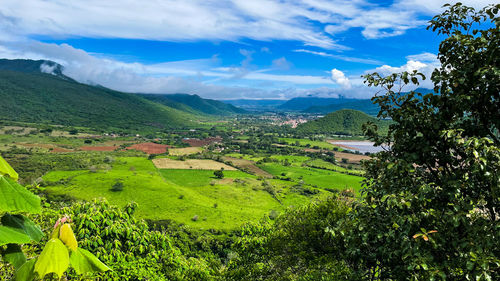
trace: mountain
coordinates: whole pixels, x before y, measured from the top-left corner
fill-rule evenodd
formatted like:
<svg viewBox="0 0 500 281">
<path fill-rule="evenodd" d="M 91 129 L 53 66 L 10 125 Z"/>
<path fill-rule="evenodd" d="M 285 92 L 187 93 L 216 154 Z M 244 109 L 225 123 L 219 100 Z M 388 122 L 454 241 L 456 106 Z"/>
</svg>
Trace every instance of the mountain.
<svg viewBox="0 0 500 281">
<path fill-rule="evenodd" d="M 275 110 L 276 107 L 281 105 L 285 103 L 287 101 L 285 100 L 275 100 L 263 99 L 257 100 L 241 99 L 238 99 L 234 100 L 223 100 L 222 102 L 236 106 L 247 110 L 260 111 Z"/>
<path fill-rule="evenodd" d="M 297 97 L 289 100 L 285 103 L 277 107 L 277 109 L 288 111 L 302 111 L 307 109 L 313 106 L 322 106 L 334 104 L 338 104 L 352 101 L 356 101 L 356 99 L 338 98 L 311 97 Z"/>
<path fill-rule="evenodd" d="M 249 113 L 245 110 L 220 101 L 202 98 L 197 95 L 181 94 L 140 94 L 140 96 L 154 102 L 159 103 L 174 108 L 196 114 L 223 115 L 242 114 Z"/>
<path fill-rule="evenodd" d="M 299 133 L 310 134 L 331 134 L 354 135 L 362 135 L 362 125 L 370 121 L 378 125 L 382 132 L 386 131 L 390 121 L 382 121 L 370 116 L 363 112 L 357 110 L 347 109 L 337 111 L 333 112 L 321 118 L 304 123 L 298 126 L 295 130 Z"/>
<path fill-rule="evenodd" d="M 320 106 L 312 106 L 302 111 L 306 113 L 310 113 L 325 114 L 343 109 L 352 109 L 361 111 L 369 115 L 376 116 L 380 109 L 378 105 L 373 103 L 370 99 L 360 99 L 358 100 L 350 100 L 345 102 L 326 105 Z"/>
<path fill-rule="evenodd" d="M 115 91 L 102 87 L 97 87 L 79 83 L 63 75 L 61 66 L 52 62 L 27 60 L 0 60 L 0 119 L 13 121 L 26 122 L 46 123 L 70 126 L 80 126 L 104 129 L 116 129 L 139 130 L 157 128 L 174 128 L 185 127 L 193 124 L 190 120 L 197 119 L 192 115 L 183 111 L 152 102 L 136 95 Z M 52 74 L 41 72 L 43 68 L 50 70 Z"/>
<path fill-rule="evenodd" d="M 62 66 L 54 62 L 46 60 L 36 60 L 38 61 L 23 59 L 10 60 L 6 59 L 0 59 L 0 70 L 5 70 L 21 72 L 28 73 L 46 73 L 51 74 L 57 76 L 66 80 L 73 80 L 62 73 Z"/>
</svg>

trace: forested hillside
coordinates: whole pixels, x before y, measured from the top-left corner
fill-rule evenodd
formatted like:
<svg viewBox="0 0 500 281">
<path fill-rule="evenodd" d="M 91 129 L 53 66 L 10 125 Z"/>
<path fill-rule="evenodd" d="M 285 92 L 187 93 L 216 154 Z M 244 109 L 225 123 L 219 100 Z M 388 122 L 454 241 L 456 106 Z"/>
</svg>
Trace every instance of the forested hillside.
<svg viewBox="0 0 500 281">
<path fill-rule="evenodd" d="M 190 112 L 194 114 L 224 115 L 239 114 L 247 113 L 247 111 L 243 109 L 238 108 L 230 104 L 215 100 L 202 98 L 197 95 L 181 94 L 167 94 L 163 95 L 159 94 L 141 94 L 140 96 L 152 101 L 174 108 L 184 111 Z"/>
<path fill-rule="evenodd" d="M 45 123 L 70 126 L 82 126 L 103 129 L 116 128 L 120 129 L 159 128 L 187 127 L 195 118 L 188 113 L 152 102 L 134 95 L 115 91 L 101 87 L 97 87 L 79 83 L 61 76 L 37 72 L 33 69 L 40 66 L 40 61 L 31 61 L 31 63 L 25 63 L 20 64 L 22 71 L 0 70 L 0 96 L 1 104 L 0 119 L 5 120 L 24 122 Z M 4 70 L 15 64 L 15 62 L 3 60 L 0 64 Z"/>
<path fill-rule="evenodd" d="M 386 131 L 388 126 L 389 121 L 381 121 L 360 111 L 349 109 L 343 109 L 329 114 L 318 119 L 299 125 L 296 130 L 298 133 L 307 134 L 330 134 L 353 135 L 362 135 L 362 125 L 368 122 L 372 122 L 378 125 L 379 129 L 382 131 Z"/>
</svg>

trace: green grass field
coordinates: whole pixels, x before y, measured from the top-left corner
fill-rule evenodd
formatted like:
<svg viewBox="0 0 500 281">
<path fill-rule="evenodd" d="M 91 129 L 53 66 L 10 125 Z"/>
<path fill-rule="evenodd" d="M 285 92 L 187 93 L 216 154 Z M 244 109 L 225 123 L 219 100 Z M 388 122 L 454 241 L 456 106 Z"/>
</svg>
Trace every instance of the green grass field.
<svg viewBox="0 0 500 281">
<path fill-rule="evenodd" d="M 316 159 L 308 161 L 305 164 L 311 167 L 321 168 L 335 171 L 347 173 L 351 173 L 356 174 L 361 176 L 365 173 L 364 172 L 363 170 L 359 170 L 347 169 L 345 168 L 320 159 Z"/>
<path fill-rule="evenodd" d="M 141 157 L 120 157 L 107 169 L 103 169 L 93 172 L 85 170 L 75 171 L 54 171 L 47 173 L 44 177 L 45 182 L 52 184 L 46 187 L 48 192 L 56 194 L 66 194 L 78 199 L 89 200 L 95 198 L 106 197 L 110 203 L 122 206 L 133 200 L 139 204 L 137 215 L 141 218 L 156 220 L 164 220 L 168 219 L 202 229 L 218 229 L 229 230 L 249 221 L 256 221 L 269 214 L 271 210 L 282 211 L 289 206 L 303 204 L 315 198 L 326 196 L 328 192 L 323 192 L 311 197 L 304 196 L 289 190 L 292 183 L 279 180 L 271 180 L 267 181 L 276 189 L 278 201 L 262 188 L 262 181 L 257 180 L 256 177 L 239 171 L 224 171 L 225 177 L 221 180 L 213 178 L 213 171 L 189 170 L 159 170 L 155 168 L 151 161 Z M 123 190 L 114 192 L 109 189 L 118 181 L 123 182 Z M 191 220 L 197 215 L 197 221 Z"/>
<path fill-rule="evenodd" d="M 336 147 L 337 147 L 339 151 L 343 150 L 339 147 L 333 145 L 332 144 L 325 141 L 313 141 L 305 139 L 291 138 L 280 138 L 279 141 L 281 142 L 285 142 L 289 145 L 296 145 L 298 140 L 299 145 L 302 146 L 310 145 L 310 149 L 316 146 L 322 149 L 325 149 L 332 150 Z"/>
<path fill-rule="evenodd" d="M 332 171 L 312 168 L 308 167 L 289 166 L 285 166 L 275 163 L 265 163 L 258 166 L 261 167 L 260 168 L 276 176 L 285 177 L 290 177 L 292 180 L 297 182 L 303 180 L 305 184 L 320 187 L 318 188 L 345 189 L 353 189 L 356 191 L 360 191 L 361 185 L 362 177 L 344 174 Z"/>
</svg>

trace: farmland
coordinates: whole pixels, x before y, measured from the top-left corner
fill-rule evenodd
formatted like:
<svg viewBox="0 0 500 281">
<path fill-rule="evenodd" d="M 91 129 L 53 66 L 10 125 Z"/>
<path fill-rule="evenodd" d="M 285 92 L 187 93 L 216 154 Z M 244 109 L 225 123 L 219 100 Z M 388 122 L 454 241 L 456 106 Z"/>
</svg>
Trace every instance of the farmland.
<svg viewBox="0 0 500 281">
<path fill-rule="evenodd" d="M 53 171 L 46 174 L 43 178 L 48 192 L 58 195 L 64 194 L 79 199 L 90 200 L 103 197 L 107 198 L 111 203 L 121 206 L 133 201 L 138 203 L 138 217 L 155 220 L 170 220 L 204 229 L 214 228 L 219 229 L 232 229 L 245 222 L 258 220 L 273 210 L 282 211 L 288 206 L 302 204 L 311 199 L 289 190 L 292 183 L 273 179 L 268 182 L 277 189 L 279 202 L 263 189 L 261 181 L 255 176 L 236 170 L 230 170 L 224 171 L 225 179 L 217 179 L 213 176 L 213 172 L 208 170 L 156 169 L 151 161 L 141 157 L 119 157 L 109 167 L 96 170 Z M 118 192 L 110 190 L 116 182 L 123 182 L 123 190 Z M 315 196 L 325 196 L 326 192 Z"/>
<path fill-rule="evenodd" d="M 204 150 L 200 147 L 187 147 L 183 148 L 171 148 L 168 150 L 169 154 L 169 155 L 178 156 L 194 154 L 202 152 Z"/>
<path fill-rule="evenodd" d="M 236 170 L 236 169 L 223 163 L 218 162 L 211 160 L 201 160 L 189 159 L 184 161 L 174 160 L 167 158 L 159 158 L 152 160 L 155 166 L 160 169 L 182 169 L 205 170 L 218 170 L 222 169 L 227 170 Z"/>
</svg>

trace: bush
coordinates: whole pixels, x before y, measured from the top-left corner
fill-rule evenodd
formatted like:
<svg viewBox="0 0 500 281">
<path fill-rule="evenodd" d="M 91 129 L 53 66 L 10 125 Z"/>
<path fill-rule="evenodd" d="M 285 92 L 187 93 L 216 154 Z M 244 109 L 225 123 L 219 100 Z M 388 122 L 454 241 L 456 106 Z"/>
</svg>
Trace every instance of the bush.
<svg viewBox="0 0 500 281">
<path fill-rule="evenodd" d="M 269 217 L 271 220 L 275 220 L 279 215 L 279 213 L 275 210 L 271 210 L 269 213 Z"/>
<path fill-rule="evenodd" d="M 213 173 L 216 178 L 220 179 L 224 178 L 223 169 L 219 170 L 214 171 L 214 173 Z"/>
<path fill-rule="evenodd" d="M 114 192 L 122 191 L 124 187 L 124 185 L 122 181 L 121 180 L 117 180 L 113 186 L 112 186 L 110 190 Z"/>
</svg>

